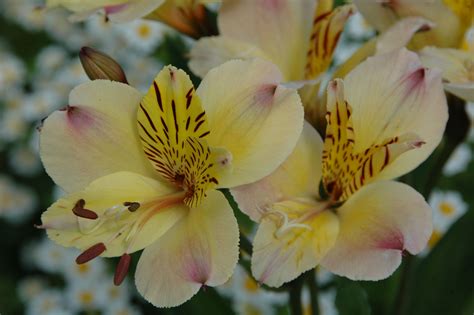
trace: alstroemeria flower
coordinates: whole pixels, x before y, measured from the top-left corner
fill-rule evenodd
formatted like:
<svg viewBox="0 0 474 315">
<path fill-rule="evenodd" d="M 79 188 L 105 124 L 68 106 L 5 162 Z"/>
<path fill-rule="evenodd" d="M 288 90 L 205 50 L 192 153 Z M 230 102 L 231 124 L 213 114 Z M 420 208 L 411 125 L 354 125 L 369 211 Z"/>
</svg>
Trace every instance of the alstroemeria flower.
<svg viewBox="0 0 474 315">
<path fill-rule="evenodd" d="M 424 65 L 428 67 L 439 68 L 443 71 L 443 78 L 446 82 L 444 85 L 447 91 L 461 98 L 471 102 L 474 102 L 474 53 L 457 49 L 440 48 L 432 47 L 425 47 L 420 53 L 420 57 Z"/>
<path fill-rule="evenodd" d="M 155 306 L 166 307 L 179 305 L 195 294 L 203 285 L 214 286 L 224 283 L 231 275 L 238 258 L 238 227 L 232 211 L 224 197 L 216 188 L 237 186 L 258 180 L 274 171 L 291 153 L 301 132 L 303 121 L 303 111 L 297 92 L 279 85 L 281 74 L 273 64 L 260 60 L 246 61 L 231 61 L 211 70 L 196 91 L 188 76 L 181 70 L 168 65 L 159 73 L 145 96 L 130 86 L 116 82 L 97 80 L 80 85 L 71 92 L 68 107 L 49 116 L 42 127 L 40 138 L 42 160 L 48 173 L 68 194 L 53 204 L 42 216 L 42 226 L 52 240 L 64 246 L 78 248 L 85 251 L 77 258 L 76 263 L 83 263 L 100 255 L 106 257 L 121 256 L 115 275 L 115 283 L 119 284 L 127 273 L 131 253 L 144 249 L 138 264 L 135 278 L 138 291 Z"/>
<path fill-rule="evenodd" d="M 421 195 L 407 185 L 390 180 L 410 171 L 427 158 L 441 140 L 447 118 L 447 107 L 439 72 L 423 68 L 416 54 L 405 49 L 369 58 L 352 71 L 344 80 L 338 79 L 331 81 L 327 89 L 327 132 L 323 143 L 317 132 L 307 123 L 294 152 L 275 172 L 258 182 L 231 190 L 240 208 L 254 220 L 260 223 L 253 243 L 252 272 L 258 281 L 277 287 L 319 264 L 334 273 L 354 279 L 379 280 L 389 276 L 400 264 L 403 250 L 415 254 L 423 249 L 432 233 L 431 210 Z M 326 196 L 320 195 L 320 184 Z"/>
<path fill-rule="evenodd" d="M 217 0 L 46 0 L 46 6 L 51 7 L 62 6 L 75 13 L 69 18 L 74 21 L 80 21 L 85 19 L 95 13 L 101 11 L 113 22 L 127 22 L 143 17 L 151 19 L 155 19 L 167 24 L 172 27 L 181 32 L 195 38 L 199 37 L 202 30 L 197 28 L 207 27 L 206 16 L 206 12 L 204 4 L 219 1 Z"/>
<path fill-rule="evenodd" d="M 345 23 L 354 10 L 352 5 L 341 6 L 333 9 L 333 1 L 321 0 L 303 0 L 299 1 L 283 0 L 272 1 L 262 0 L 243 0 L 239 1 L 224 1 L 218 15 L 218 25 L 221 36 L 201 38 L 192 49 L 190 54 L 191 58 L 189 65 L 192 71 L 202 77 L 212 68 L 230 59 L 247 59 L 257 57 L 266 59 L 277 65 L 282 72 L 285 81 L 297 81 L 307 85 L 300 90 L 300 94 L 307 113 L 307 118 L 313 120 L 316 96 L 320 87 L 317 78 L 327 70 L 331 62 L 334 51 L 344 27 Z"/>
<path fill-rule="evenodd" d="M 367 21 L 379 31 L 382 32 L 389 28 L 398 20 L 402 18 L 419 16 L 428 19 L 436 25 L 433 29 L 416 35 L 411 43 L 415 49 L 420 49 L 427 45 L 434 45 L 440 47 L 450 47 L 459 48 L 463 40 L 464 34 L 471 25 L 473 16 L 474 4 L 472 0 L 438 0 L 424 1 L 402 0 L 389 0 L 385 1 L 375 0 L 354 0 L 354 2 Z"/>
</svg>

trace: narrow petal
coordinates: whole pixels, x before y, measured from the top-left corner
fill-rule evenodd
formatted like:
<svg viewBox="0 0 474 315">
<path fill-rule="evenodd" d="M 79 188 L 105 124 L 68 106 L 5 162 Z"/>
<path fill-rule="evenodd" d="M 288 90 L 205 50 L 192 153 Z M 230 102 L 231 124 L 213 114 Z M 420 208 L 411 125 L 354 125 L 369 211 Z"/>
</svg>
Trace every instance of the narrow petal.
<svg viewBox="0 0 474 315">
<path fill-rule="evenodd" d="M 258 222 L 265 210 L 275 202 L 291 198 L 303 197 L 310 198 L 318 195 L 318 188 L 321 177 L 321 156 L 323 144 L 321 138 L 317 132 L 309 123 L 305 122 L 303 131 L 294 150 L 288 158 L 274 172 L 262 179 L 256 182 L 231 189 L 231 193 L 238 204 L 240 210 L 249 215 L 252 220 Z"/>
<path fill-rule="evenodd" d="M 179 198 L 174 198 L 175 189 L 164 185 L 158 181 L 131 172 L 118 172 L 100 178 L 94 181 L 83 190 L 67 195 L 56 202 L 42 215 L 42 228 L 47 229 L 47 234 L 52 240 L 65 247 L 74 247 L 84 250 L 95 244 L 104 243 L 107 250 L 101 255 L 107 257 L 120 255 L 126 252 L 131 253 L 147 246 L 162 235 L 180 219 L 186 211 L 186 207 L 179 203 Z M 93 216 L 83 216 L 83 212 L 97 214 Z"/>
<path fill-rule="evenodd" d="M 420 58 L 424 66 L 427 67 L 437 68 L 441 69 L 443 78 L 446 82 L 453 83 L 474 83 L 474 55 L 470 52 L 454 49 L 431 47 L 425 47 L 420 53 Z"/>
<path fill-rule="evenodd" d="M 197 94 L 201 99 L 208 118 L 211 131 L 208 140 L 209 146 L 225 148 L 231 155 L 232 172 L 227 176 L 219 179 L 219 187 L 232 187 L 253 182 L 267 175 L 277 168 L 288 156 L 295 146 L 303 127 L 303 110 L 297 91 L 280 86 L 281 75 L 276 67 L 271 63 L 258 59 L 248 61 L 230 61 L 210 71 L 197 90 Z"/>
<path fill-rule="evenodd" d="M 339 226 L 337 216 L 330 211 L 324 210 L 313 215 L 310 219 L 297 223 L 292 223 L 300 219 L 314 208 L 325 206 L 314 203 L 304 203 L 300 201 L 283 201 L 272 206 L 274 212 L 270 212 L 262 218 L 253 243 L 252 267 L 252 273 L 258 281 L 273 287 L 278 287 L 285 283 L 294 279 L 307 270 L 314 268 L 335 243 L 338 234 Z"/>
<path fill-rule="evenodd" d="M 80 85 L 72 90 L 70 94 L 68 107 L 53 113 L 44 121 L 40 134 L 40 150 L 41 158 L 47 172 L 60 187 L 69 192 L 81 190 L 93 180 L 105 175 L 120 171 L 129 171 L 151 177 L 155 176 L 155 172 L 144 156 L 139 140 L 136 125 L 136 111 L 141 99 L 141 94 L 133 88 L 125 84 L 103 80 L 95 80 Z"/>
<path fill-rule="evenodd" d="M 150 13 L 154 10 L 160 7 L 166 0 L 136 0 L 134 1 L 126 1 L 129 3 L 124 4 L 122 8 L 114 12 L 109 13 L 108 15 L 111 21 L 120 23 L 133 21 L 132 20 L 144 17 Z"/>
<path fill-rule="evenodd" d="M 169 182 L 187 190 L 188 194 L 184 202 L 190 206 L 195 206 L 202 198 L 207 190 L 218 185 L 217 172 L 217 166 L 212 159 L 211 152 L 206 140 L 209 136 L 210 130 L 205 111 L 203 109 L 189 77 L 184 71 L 171 66 L 166 66 L 159 73 L 145 96 L 141 102 L 137 113 L 139 135 L 145 154 L 158 173 Z"/>
<path fill-rule="evenodd" d="M 349 73 L 344 80 L 345 86 L 345 99 L 352 107 L 352 118 L 354 133 L 354 151 L 362 152 L 373 145 L 382 143 L 387 139 L 408 134 L 416 135 L 425 143 L 419 148 L 405 153 L 384 169 L 379 178 L 393 178 L 406 173 L 416 167 L 428 157 L 441 140 L 448 116 L 446 100 L 442 86 L 440 72 L 435 70 L 423 68 L 416 54 L 403 49 L 386 54 L 378 55 L 366 60 Z"/>
<path fill-rule="evenodd" d="M 227 61 L 234 59 L 250 59 L 255 58 L 270 59 L 261 49 L 254 45 L 249 43 L 224 36 L 216 36 L 214 37 L 208 37 L 198 40 L 191 50 L 190 55 L 189 67 L 194 73 L 202 78 L 206 75 L 209 70 Z"/>
<path fill-rule="evenodd" d="M 412 38 L 414 34 L 420 31 L 427 31 L 431 29 L 436 26 L 431 22 L 423 18 L 417 17 L 408 17 L 398 21 L 391 27 L 388 30 L 381 34 L 377 40 L 376 49 L 377 49 L 376 54 L 388 53 L 406 46 Z"/>
<path fill-rule="evenodd" d="M 225 198 L 218 192 L 212 191 L 198 208 L 190 209 L 189 213 L 174 227 L 154 244 L 144 250 L 137 267 L 135 280 L 138 290 L 149 302 L 158 307 L 170 307 L 180 305 L 196 294 L 202 286 L 216 286 L 224 283 L 229 279 L 238 260 L 238 244 L 239 236 L 237 223 L 232 211 Z"/>
<path fill-rule="evenodd" d="M 469 102 L 474 102 L 474 82 L 472 83 L 460 84 L 448 83 L 444 85 L 445 89 L 449 92 Z"/>
<path fill-rule="evenodd" d="M 340 222 L 339 236 L 334 246 L 328 253 L 321 263 L 323 267 L 334 273 L 356 280 L 379 280 L 390 276 L 400 264 L 403 250 L 405 250 L 413 254 L 419 253 L 426 245 L 430 237 L 432 229 L 431 218 L 431 209 L 422 196 L 409 186 L 401 183 L 389 181 L 385 182 L 379 182 L 365 186 L 350 198 L 337 212 Z"/>
<path fill-rule="evenodd" d="M 305 55 L 308 50 L 312 22 L 316 1 L 311 0 L 307 1 L 261 0 L 244 0 L 242 1 L 224 1 L 219 13 L 218 20 L 219 29 L 223 35 L 255 45 L 265 52 L 276 65 L 281 69 L 286 81 L 302 80 L 306 61 Z"/>
</svg>

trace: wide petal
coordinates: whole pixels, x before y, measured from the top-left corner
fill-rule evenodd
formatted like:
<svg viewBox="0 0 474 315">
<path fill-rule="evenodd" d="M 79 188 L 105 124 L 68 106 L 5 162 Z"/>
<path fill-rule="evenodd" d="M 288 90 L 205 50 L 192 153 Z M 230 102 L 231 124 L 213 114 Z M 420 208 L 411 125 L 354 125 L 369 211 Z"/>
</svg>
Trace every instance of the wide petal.
<svg viewBox="0 0 474 315">
<path fill-rule="evenodd" d="M 283 201 L 272 206 L 273 211 L 266 214 L 262 219 L 253 243 L 253 251 L 251 265 L 253 275 L 260 282 L 273 287 L 278 287 L 285 283 L 294 279 L 304 272 L 316 266 L 319 262 L 332 247 L 336 241 L 339 229 L 339 224 L 337 216 L 329 210 L 323 210 L 306 221 L 295 224 L 294 220 L 299 220 L 314 208 L 325 206 L 314 202 L 292 201 Z"/>
<path fill-rule="evenodd" d="M 377 54 L 388 53 L 406 46 L 413 37 L 415 33 L 422 31 L 427 31 L 436 26 L 430 21 L 420 17 L 408 17 L 398 21 L 386 31 L 380 35 L 377 41 L 376 47 L 377 51 L 376 52 Z"/>
<path fill-rule="evenodd" d="M 225 198 L 217 190 L 209 193 L 198 208 L 190 209 L 188 214 L 174 227 L 155 243 L 144 250 L 137 267 L 135 279 L 138 290 L 146 300 L 159 307 L 170 307 L 180 305 L 189 299 L 203 286 L 216 286 L 224 283 L 229 279 L 238 260 L 238 248 L 239 236 L 237 223 L 232 211 Z"/>
<path fill-rule="evenodd" d="M 126 252 L 131 253 L 146 247 L 162 235 L 180 219 L 186 211 L 186 207 L 179 202 L 184 197 L 178 192 L 175 197 L 176 190 L 153 179 L 129 172 L 118 172 L 100 178 L 94 181 L 83 190 L 67 195 L 56 202 L 43 213 L 41 228 L 45 228 L 50 239 L 65 247 L 74 247 L 84 250 L 98 243 L 104 243 L 107 249 L 102 255 L 106 257 L 118 256 Z M 96 213 L 91 218 L 88 214 Z"/>
<path fill-rule="evenodd" d="M 231 192 L 241 211 L 247 214 L 253 220 L 258 222 L 265 211 L 272 204 L 278 201 L 292 198 L 303 197 L 309 198 L 317 196 L 319 183 L 321 178 L 321 156 L 323 145 L 321 138 L 317 132 L 309 123 L 305 122 L 303 131 L 294 150 L 286 160 L 271 174 L 256 182 L 231 189 Z"/>
<path fill-rule="evenodd" d="M 301 80 L 303 77 L 311 30 L 312 22 L 316 1 L 311 0 L 295 1 L 286 1 L 278 0 L 274 1 L 260 0 L 243 0 L 241 1 L 224 1 L 220 10 L 218 18 L 218 23 L 221 34 L 242 41 L 252 44 L 258 47 L 270 57 L 271 61 L 278 65 L 284 76 L 286 81 Z"/>
<path fill-rule="evenodd" d="M 208 140 L 209 146 L 225 148 L 232 155 L 225 162 L 231 162 L 232 171 L 226 176 L 219 178 L 219 187 L 232 187 L 253 182 L 267 175 L 277 168 L 288 156 L 295 146 L 303 126 L 303 109 L 299 96 L 295 90 L 286 88 L 279 84 L 282 78 L 276 66 L 260 59 L 255 59 L 248 61 L 242 61 L 238 60 L 230 61 L 210 71 L 197 90 L 197 94 L 200 98 L 206 111 L 211 131 Z"/>
<path fill-rule="evenodd" d="M 129 171 L 151 177 L 156 173 L 144 156 L 138 136 L 136 125 L 136 111 L 142 95 L 135 89 L 125 84 L 103 80 L 96 80 L 79 85 L 70 92 L 68 107 L 53 113 L 44 122 L 40 134 L 40 150 L 41 158 L 47 172 L 60 187 L 69 192 L 81 190 L 93 180 L 105 175 L 120 171 Z"/>
<path fill-rule="evenodd" d="M 341 207 L 337 211 L 340 222 L 339 236 L 334 246 L 327 254 L 321 263 L 323 267 L 334 273 L 356 280 L 379 280 L 390 276 L 400 264 L 403 250 L 417 255 L 426 245 L 432 232 L 431 209 L 422 196 L 408 185 L 396 182 L 387 181 L 367 185 L 357 192 Z"/>
<path fill-rule="evenodd" d="M 259 48 L 252 44 L 225 36 L 216 36 L 214 37 L 208 37 L 198 40 L 191 50 L 190 55 L 189 68 L 198 76 L 203 77 L 213 68 L 227 61 L 234 59 L 250 59 L 254 58 L 271 59 Z"/>
<path fill-rule="evenodd" d="M 345 99 L 353 108 L 352 116 L 354 135 L 354 150 L 361 153 L 372 145 L 383 143 L 384 140 L 407 134 L 414 134 L 425 143 L 419 148 L 406 152 L 385 168 L 378 178 L 391 178 L 399 176 L 408 172 L 416 167 L 428 157 L 441 140 L 448 117 L 446 100 L 442 86 L 440 71 L 423 68 L 416 54 L 402 49 L 387 54 L 377 55 L 366 60 L 349 73 L 344 80 L 345 86 Z"/>
</svg>

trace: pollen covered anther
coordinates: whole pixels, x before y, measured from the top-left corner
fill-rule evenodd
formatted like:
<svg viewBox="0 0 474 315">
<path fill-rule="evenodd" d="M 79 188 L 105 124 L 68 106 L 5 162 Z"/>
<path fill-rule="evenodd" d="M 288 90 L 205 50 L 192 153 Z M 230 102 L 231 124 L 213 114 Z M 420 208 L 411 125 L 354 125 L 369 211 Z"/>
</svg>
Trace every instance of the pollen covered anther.
<svg viewBox="0 0 474 315">
<path fill-rule="evenodd" d="M 114 285 L 118 286 L 122 283 L 126 276 L 128 272 L 131 260 L 131 258 L 130 254 L 126 253 L 124 253 L 121 257 L 117 266 L 114 276 Z"/>
<path fill-rule="evenodd" d="M 106 247 L 104 243 L 98 243 L 94 245 L 87 249 L 76 258 L 76 263 L 78 264 L 82 264 L 86 263 L 95 258 L 101 255 L 106 249 Z"/>
<path fill-rule="evenodd" d="M 79 199 L 76 203 L 72 210 L 75 215 L 82 218 L 94 220 L 98 218 L 98 216 L 94 211 L 84 208 L 85 204 L 85 200 L 83 199 Z"/>
<path fill-rule="evenodd" d="M 139 202 L 124 202 L 123 204 L 130 212 L 134 212 L 139 209 L 140 205 L 141 206 Z"/>
</svg>

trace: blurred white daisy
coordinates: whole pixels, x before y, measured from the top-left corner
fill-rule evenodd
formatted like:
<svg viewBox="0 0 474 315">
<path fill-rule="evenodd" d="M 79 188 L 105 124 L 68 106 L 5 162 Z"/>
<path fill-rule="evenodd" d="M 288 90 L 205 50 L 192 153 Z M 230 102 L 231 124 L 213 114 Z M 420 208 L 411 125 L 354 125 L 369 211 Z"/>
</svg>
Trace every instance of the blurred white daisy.
<svg viewBox="0 0 474 315">
<path fill-rule="evenodd" d="M 68 54 L 66 50 L 62 47 L 58 45 L 51 45 L 44 48 L 40 51 L 36 57 L 35 66 L 35 70 L 37 74 L 40 78 L 50 78 L 51 74 L 57 71 L 68 59 Z"/>
<path fill-rule="evenodd" d="M 338 315 L 339 313 L 335 304 L 336 290 L 332 289 L 333 290 L 328 290 L 323 292 L 319 292 L 318 295 L 319 315 Z M 302 293 L 303 315 L 312 315 L 312 308 L 311 303 L 310 294 L 309 290 L 305 287 Z"/>
<path fill-rule="evenodd" d="M 130 305 L 126 304 L 120 305 L 115 304 L 108 307 L 103 311 L 103 315 L 140 315 L 141 313 L 138 309 Z"/>
<path fill-rule="evenodd" d="M 59 108 L 62 103 L 62 99 L 54 90 L 48 89 L 42 89 L 32 94 L 28 95 L 25 99 L 22 109 L 25 119 L 32 122 L 36 122 L 48 116 L 50 113 Z"/>
<path fill-rule="evenodd" d="M 16 224 L 24 222 L 31 215 L 35 208 L 37 203 L 37 196 L 28 188 L 18 184 L 6 176 L 0 176 L 0 216 L 10 223 Z"/>
<path fill-rule="evenodd" d="M 19 297 L 21 301 L 26 302 L 30 301 L 36 296 L 43 292 L 47 287 L 44 279 L 40 277 L 35 276 L 31 276 L 22 279 L 18 282 L 16 290 Z"/>
<path fill-rule="evenodd" d="M 48 239 L 49 238 L 44 237 L 33 246 L 33 251 L 30 253 L 31 257 L 30 259 L 34 262 L 36 267 L 42 271 L 49 273 L 55 273 L 55 274 L 64 272 L 69 264 L 75 264 L 75 262 L 71 260 L 71 251 L 75 251 L 72 249 L 65 248 L 56 244 Z"/>
<path fill-rule="evenodd" d="M 25 1 L 9 0 L 5 0 L 4 6 L 7 10 L 4 15 L 5 17 L 14 21 L 26 29 L 32 31 L 37 31 L 41 30 L 44 26 L 45 20 L 45 10 L 41 8 L 41 1 Z"/>
<path fill-rule="evenodd" d="M 105 263 L 103 259 L 99 257 L 87 263 L 81 264 L 76 264 L 75 259 L 80 253 L 80 251 L 73 249 L 69 249 L 64 260 L 63 269 L 61 270 L 66 280 L 71 283 L 82 282 L 88 282 L 93 281 L 101 276 L 105 273 L 106 267 Z M 108 281 L 112 283 L 112 280 Z"/>
<path fill-rule="evenodd" d="M 462 48 L 468 51 L 474 51 L 474 26 L 473 24 L 465 33 L 465 34 L 462 45 Z"/>
<path fill-rule="evenodd" d="M 41 292 L 35 296 L 29 302 L 26 306 L 26 315 L 41 315 L 64 314 L 72 314 L 66 310 L 64 297 L 59 290 L 50 289 L 46 289 Z"/>
<path fill-rule="evenodd" d="M 16 145 L 13 149 L 9 150 L 8 155 L 9 165 L 17 175 L 30 176 L 38 174 L 42 168 L 40 160 L 37 152 L 33 150 L 30 146 L 24 145 Z"/>
<path fill-rule="evenodd" d="M 240 301 L 236 300 L 233 305 L 234 307 L 234 311 L 239 315 L 273 315 L 277 313 L 275 311 L 271 304 L 265 303 L 261 303 L 258 301 L 252 300 L 244 301 Z"/>
<path fill-rule="evenodd" d="M 24 63 L 19 58 L 12 54 L 4 52 L 0 54 L 0 95 L 8 93 L 10 89 L 18 85 L 22 84 L 26 74 L 26 69 Z"/>
<path fill-rule="evenodd" d="M 472 158 L 472 153 L 471 149 L 469 145 L 464 143 L 457 147 L 445 165 L 443 169 L 443 174 L 446 176 L 452 176 L 459 173 L 465 171 Z"/>
<path fill-rule="evenodd" d="M 126 73 L 129 83 L 136 88 L 144 92 L 148 90 L 150 84 L 163 66 L 163 64 L 155 59 L 150 57 L 133 55 L 123 61 L 122 65 Z"/>
<path fill-rule="evenodd" d="M 361 41 L 369 38 L 375 35 L 375 30 L 363 17 L 359 12 L 357 12 L 350 17 L 346 26 L 345 30 L 348 36 L 352 39 Z"/>
<path fill-rule="evenodd" d="M 333 59 L 335 65 L 339 65 L 344 63 L 347 60 L 358 50 L 362 43 L 358 42 L 349 41 L 345 35 L 343 33 L 343 35 L 337 46 L 335 50 Z"/>
<path fill-rule="evenodd" d="M 132 49 L 135 49 L 144 53 L 149 53 L 153 51 L 161 41 L 165 33 L 168 29 L 163 24 L 156 22 L 144 20 L 136 20 L 129 23 L 123 24 L 121 25 L 122 29 L 122 33 L 128 44 L 128 46 L 133 47 Z"/>
<path fill-rule="evenodd" d="M 131 298 L 132 292 L 129 280 L 125 279 L 119 286 L 114 285 L 111 276 L 109 280 L 105 279 L 99 286 L 99 290 L 96 293 L 101 296 L 98 300 L 107 302 L 102 306 L 104 310 L 113 309 L 117 309 L 125 306 L 129 304 Z"/>
<path fill-rule="evenodd" d="M 6 142 L 12 142 L 26 136 L 29 126 L 28 122 L 24 118 L 20 110 L 15 109 L 11 110 L 9 109 L 5 109 L 0 117 L 0 139 Z"/>
<path fill-rule="evenodd" d="M 78 312 L 82 311 L 97 310 L 102 310 L 101 306 L 105 305 L 107 301 L 103 299 L 103 295 L 99 294 L 100 286 L 103 281 L 109 281 L 109 279 L 104 279 L 99 277 L 95 277 L 97 278 L 89 279 L 91 281 L 81 281 L 69 282 L 66 287 L 66 291 L 65 293 L 67 304 L 71 310 Z"/>
</svg>

